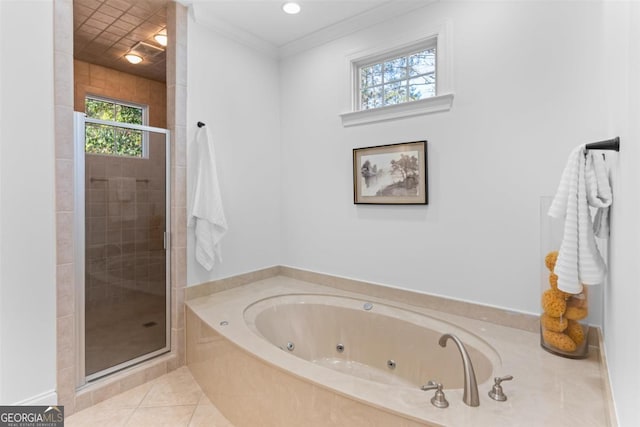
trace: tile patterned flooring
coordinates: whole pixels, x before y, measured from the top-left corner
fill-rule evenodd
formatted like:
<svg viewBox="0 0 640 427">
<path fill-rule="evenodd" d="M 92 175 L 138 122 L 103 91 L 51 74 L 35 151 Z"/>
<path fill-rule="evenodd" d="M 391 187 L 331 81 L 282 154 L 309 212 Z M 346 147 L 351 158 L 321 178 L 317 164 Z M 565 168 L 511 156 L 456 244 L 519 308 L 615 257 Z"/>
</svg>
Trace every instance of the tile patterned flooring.
<svg viewBox="0 0 640 427">
<path fill-rule="evenodd" d="M 204 394 L 186 366 L 177 370 L 85 409 L 70 416 L 65 419 L 65 427 L 117 427 L 121 426 L 134 427 L 234 427 L 231 423 L 223 416 Z"/>
</svg>

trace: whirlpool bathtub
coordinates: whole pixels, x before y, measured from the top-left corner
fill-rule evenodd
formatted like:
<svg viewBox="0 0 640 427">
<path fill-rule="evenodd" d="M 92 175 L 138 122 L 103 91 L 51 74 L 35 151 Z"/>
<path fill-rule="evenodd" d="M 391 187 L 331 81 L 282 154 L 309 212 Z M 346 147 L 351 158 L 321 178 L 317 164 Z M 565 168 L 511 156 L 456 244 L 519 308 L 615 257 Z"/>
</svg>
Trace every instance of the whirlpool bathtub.
<svg viewBox="0 0 640 427">
<path fill-rule="evenodd" d="M 461 356 L 452 341 L 444 348 L 438 345 L 439 336 L 446 333 L 454 334 L 464 343 L 473 363 L 478 384 L 488 383 L 502 364 L 497 351 L 482 338 L 451 322 L 402 306 L 283 277 L 278 277 L 187 302 L 187 363 L 193 374 L 211 400 L 235 426 L 407 426 L 448 424 L 451 419 L 443 409 L 436 408 L 428 402 L 434 393 L 419 389 L 430 380 L 441 383 L 454 411 L 467 411 L 470 421 L 474 411 L 462 403 L 463 371 Z"/>
</svg>

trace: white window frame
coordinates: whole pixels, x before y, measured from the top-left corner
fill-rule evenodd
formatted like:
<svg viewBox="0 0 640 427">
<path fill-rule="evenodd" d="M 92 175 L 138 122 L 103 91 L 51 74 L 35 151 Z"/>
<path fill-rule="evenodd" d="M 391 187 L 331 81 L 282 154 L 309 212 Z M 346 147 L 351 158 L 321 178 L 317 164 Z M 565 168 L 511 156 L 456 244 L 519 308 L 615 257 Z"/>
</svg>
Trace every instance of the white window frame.
<svg viewBox="0 0 640 427">
<path fill-rule="evenodd" d="M 422 36 L 409 41 L 397 42 L 384 46 L 361 51 L 347 57 L 350 80 L 350 111 L 340 115 L 344 127 L 366 124 L 450 110 L 453 103 L 453 76 L 451 38 L 452 27 L 450 22 L 445 22 Z M 436 96 L 413 101 L 367 109 L 360 110 L 360 69 L 368 65 L 389 60 L 433 46 L 436 46 Z"/>
<path fill-rule="evenodd" d="M 142 110 L 142 126 L 148 126 L 148 112 L 149 108 L 148 105 L 136 103 L 98 95 L 86 94 L 85 97 L 85 112 L 86 110 L 86 100 L 89 99 L 116 104 L 128 107 L 138 108 Z M 91 153 L 85 153 L 88 155 L 109 156 L 114 157 L 140 159 L 146 159 L 149 157 L 148 138 L 148 132 L 142 132 L 142 152 L 141 156 L 130 156 L 115 154 Z M 117 122 L 121 123 L 132 124 L 125 122 Z"/>
</svg>

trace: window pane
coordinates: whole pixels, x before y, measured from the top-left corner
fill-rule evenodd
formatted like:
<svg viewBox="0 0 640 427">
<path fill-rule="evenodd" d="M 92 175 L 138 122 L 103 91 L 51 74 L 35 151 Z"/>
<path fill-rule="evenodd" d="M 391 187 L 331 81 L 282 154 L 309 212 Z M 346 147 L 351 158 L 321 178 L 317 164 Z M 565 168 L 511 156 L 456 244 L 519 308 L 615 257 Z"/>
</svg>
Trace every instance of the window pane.
<svg viewBox="0 0 640 427">
<path fill-rule="evenodd" d="M 361 90 L 361 109 L 367 109 L 379 107 L 383 105 L 382 100 L 382 86 L 377 86 L 375 87 L 369 88 Z"/>
<path fill-rule="evenodd" d="M 363 88 L 381 84 L 382 82 L 382 64 L 376 64 L 371 66 L 362 68 L 361 71 L 361 87 Z"/>
<path fill-rule="evenodd" d="M 435 75 L 428 75 L 422 77 L 411 79 L 409 82 L 409 100 L 417 100 L 421 99 L 435 96 L 436 94 Z"/>
<path fill-rule="evenodd" d="M 412 55 L 408 58 L 409 64 L 409 73 L 410 77 L 435 72 L 435 48 L 434 48 L 416 53 Z"/>
<path fill-rule="evenodd" d="M 115 121 L 133 124 L 143 124 L 143 112 L 142 108 L 133 107 L 129 106 L 121 105 L 116 105 L 116 116 Z"/>
<path fill-rule="evenodd" d="M 407 82 L 405 79 L 405 81 L 397 82 L 389 84 L 384 86 L 384 105 L 399 104 L 397 103 L 406 102 L 407 92 L 406 86 Z"/>
<path fill-rule="evenodd" d="M 385 82 L 391 82 L 399 80 L 406 78 L 406 57 L 402 57 L 384 63 L 384 78 Z"/>
<path fill-rule="evenodd" d="M 116 129 L 116 141 L 117 153 L 118 155 L 140 157 L 142 156 L 142 131 L 127 129 Z"/>
<path fill-rule="evenodd" d="M 85 103 L 85 112 L 88 117 L 103 120 L 115 120 L 115 106 L 113 103 L 89 98 L 86 98 Z"/>
<path fill-rule="evenodd" d="M 114 154 L 114 129 L 111 127 L 87 123 L 85 130 L 85 150 L 87 153 L 100 154 Z"/>
</svg>

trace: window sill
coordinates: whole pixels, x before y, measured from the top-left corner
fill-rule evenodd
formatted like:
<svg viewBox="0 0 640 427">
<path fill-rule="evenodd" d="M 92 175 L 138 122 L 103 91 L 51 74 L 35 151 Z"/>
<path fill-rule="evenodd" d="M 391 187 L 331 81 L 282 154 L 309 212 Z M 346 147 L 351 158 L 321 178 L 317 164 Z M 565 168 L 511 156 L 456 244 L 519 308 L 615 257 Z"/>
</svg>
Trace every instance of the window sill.
<svg viewBox="0 0 640 427">
<path fill-rule="evenodd" d="M 371 109 L 340 114 L 342 121 L 343 127 L 355 126 L 365 124 L 397 119 L 414 116 L 428 114 L 450 110 L 452 106 L 454 95 L 450 93 L 421 100 Z"/>
</svg>

